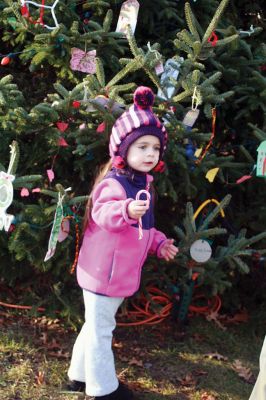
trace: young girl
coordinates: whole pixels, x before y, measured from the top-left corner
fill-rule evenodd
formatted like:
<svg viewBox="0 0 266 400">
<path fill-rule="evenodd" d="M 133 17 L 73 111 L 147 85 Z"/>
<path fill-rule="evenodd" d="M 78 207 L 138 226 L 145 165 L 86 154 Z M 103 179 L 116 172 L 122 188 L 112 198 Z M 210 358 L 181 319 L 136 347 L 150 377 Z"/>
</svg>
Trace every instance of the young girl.
<svg viewBox="0 0 266 400">
<path fill-rule="evenodd" d="M 88 202 L 85 232 L 78 260 L 77 275 L 78 282 L 83 290 L 85 309 L 85 322 L 75 342 L 70 367 L 68 373 L 70 380 L 68 387 L 69 391 L 83 391 L 86 387 L 86 394 L 100 400 L 126 400 L 133 399 L 133 393 L 117 379 L 112 348 L 112 333 L 116 324 L 115 315 L 124 298 L 132 295 L 139 289 L 142 267 L 148 254 L 154 254 L 168 261 L 177 254 L 178 248 L 174 246 L 172 239 L 167 239 L 165 235 L 154 228 L 153 196 L 149 186 L 153 179 L 149 172 L 162 166 L 162 158 L 167 144 L 167 131 L 151 110 L 155 95 L 148 87 L 139 87 L 134 94 L 134 104 L 118 118 L 112 129 L 109 145 L 111 160 L 96 181 Z"/>
</svg>

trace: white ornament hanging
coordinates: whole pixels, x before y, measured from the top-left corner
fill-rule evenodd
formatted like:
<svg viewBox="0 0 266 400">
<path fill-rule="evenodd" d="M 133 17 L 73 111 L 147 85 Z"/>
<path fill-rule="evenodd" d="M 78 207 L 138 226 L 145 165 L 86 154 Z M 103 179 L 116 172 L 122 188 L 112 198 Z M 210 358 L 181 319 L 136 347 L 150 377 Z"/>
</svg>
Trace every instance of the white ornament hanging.
<svg viewBox="0 0 266 400">
<path fill-rule="evenodd" d="M 200 239 L 198 240 L 197 240 L 191 245 L 190 250 L 190 254 L 193 260 L 197 261 L 195 262 L 203 263 L 207 261 L 211 258 L 212 252 L 211 246 L 210 245 L 206 240 Z"/>
<path fill-rule="evenodd" d="M 4 231 L 8 231 L 12 222 L 14 218 L 14 216 L 6 213 L 7 208 L 12 204 L 13 198 L 13 185 L 12 183 L 15 178 L 15 176 L 4 172 L 5 171 L 0 171 L 0 230 L 6 229 Z"/>
<path fill-rule="evenodd" d="M 183 57 L 179 57 L 179 62 L 172 58 L 167 60 L 164 67 L 164 71 L 161 76 L 160 81 L 161 86 L 164 88 L 164 92 L 166 93 L 167 97 L 165 97 L 164 93 L 160 90 L 159 89 L 157 95 L 162 98 L 166 100 L 171 99 L 176 92 L 176 88 L 175 87 L 170 80 L 170 78 L 177 80 L 179 73 L 179 69 L 184 59 Z"/>
<path fill-rule="evenodd" d="M 128 25 L 130 25 L 131 29 L 133 33 L 134 34 L 136 27 L 139 9 L 139 4 L 137 0 L 126 0 L 122 5 L 120 12 L 116 29 L 116 32 L 118 32 L 126 34 Z"/>
</svg>

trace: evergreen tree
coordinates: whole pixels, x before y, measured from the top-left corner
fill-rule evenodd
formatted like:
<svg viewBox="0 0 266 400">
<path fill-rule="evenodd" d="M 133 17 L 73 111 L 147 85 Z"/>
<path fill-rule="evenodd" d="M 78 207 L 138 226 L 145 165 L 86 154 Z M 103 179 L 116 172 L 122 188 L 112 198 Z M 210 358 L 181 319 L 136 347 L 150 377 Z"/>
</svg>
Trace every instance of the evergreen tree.
<svg viewBox="0 0 266 400">
<path fill-rule="evenodd" d="M 263 195 L 265 184 L 264 178 L 254 176 L 258 146 L 265 138 L 265 46 L 262 41 L 264 23 L 262 2 L 253 3 L 227 0 L 191 2 L 159 0 L 141 2 L 136 31 L 128 27 L 126 34 L 115 32 L 122 1 L 93 1 L 88 4 L 74 1 L 59 1 L 54 9 L 56 21 L 50 10 L 24 5 L 22 9 L 19 1 L 0 1 L 1 52 L 0 87 L 0 171 L 5 171 L 9 161 L 9 146 L 15 139 L 20 149 L 20 160 L 17 168 L 18 180 L 13 203 L 8 211 L 16 216 L 9 233 L 0 232 L 0 249 L 2 276 L 7 285 L 22 280 L 33 286 L 33 282 L 40 281 L 40 288 L 33 289 L 38 303 L 44 302 L 42 295 L 48 287 L 69 311 L 65 296 L 73 286 L 73 279 L 67 272 L 75 258 L 77 237 L 75 227 L 80 226 L 86 200 L 97 166 L 108 159 L 107 144 L 111 127 L 115 120 L 132 101 L 132 94 L 137 85 L 144 84 L 152 87 L 157 94 L 155 109 L 160 118 L 164 119 L 170 137 L 166 173 L 155 177 L 155 184 L 159 199 L 157 207 L 157 224 L 179 242 L 181 251 L 178 259 L 167 268 L 168 277 L 183 287 L 191 276 L 192 269 L 201 274 L 197 277 L 209 293 L 223 292 L 231 283 L 234 273 L 247 273 L 252 265 L 253 243 L 263 257 L 266 233 L 263 223 L 266 217 Z M 47 261 L 44 260 L 55 215 L 60 198 L 64 217 L 70 219 L 71 229 L 68 238 L 57 245 L 55 255 Z M 196 263 L 190 268 L 190 247 L 196 239 L 212 240 L 212 258 L 203 265 Z M 214 209 L 211 202 L 194 221 L 192 212 L 208 199 L 215 199 L 222 203 Z M 172 73 L 165 78 L 155 72 L 158 64 L 167 62 L 172 68 Z M 78 60 L 84 53 L 92 51 L 87 74 L 82 71 Z M 219 168 L 213 182 L 206 179 L 206 174 L 214 168 Z M 225 218 L 216 217 L 229 200 L 228 192 L 232 198 L 225 211 Z M 250 179 L 238 184 L 239 178 L 250 175 Z M 20 178 L 38 175 L 38 181 Z M 47 171 L 55 175 L 54 180 L 48 179 Z M 40 188 L 40 192 L 32 192 L 36 185 Z M 188 119 L 192 110 L 194 121 Z M 53 2 L 49 0 L 44 4 L 52 6 Z"/>
</svg>

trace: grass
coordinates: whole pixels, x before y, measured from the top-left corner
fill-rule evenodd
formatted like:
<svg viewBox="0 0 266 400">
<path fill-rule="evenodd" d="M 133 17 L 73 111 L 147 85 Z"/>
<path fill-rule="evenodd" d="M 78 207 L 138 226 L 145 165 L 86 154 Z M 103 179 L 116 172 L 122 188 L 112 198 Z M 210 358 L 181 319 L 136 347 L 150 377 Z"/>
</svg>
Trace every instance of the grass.
<svg viewBox="0 0 266 400">
<path fill-rule="evenodd" d="M 224 331 L 213 322 L 208 322 L 202 317 L 195 317 L 191 319 L 185 334 L 181 334 L 176 324 L 167 321 L 159 325 L 128 328 L 118 327 L 115 332 L 114 347 L 119 378 L 127 383 L 135 391 L 137 400 L 248 400 L 258 371 L 258 359 L 265 332 L 263 330 L 263 322 L 257 313 L 248 322 L 236 325 L 228 325 Z M 60 388 L 64 385 L 72 347 L 76 333 L 63 327 L 59 321 L 46 318 L 37 318 L 1 313 L 0 318 L 0 400 L 64 400 L 68 399 L 79 400 L 85 396 L 71 396 L 60 393 Z M 248 382 L 241 378 L 233 366 L 234 360 L 239 360 L 245 371 L 251 371 L 253 375 Z"/>
</svg>

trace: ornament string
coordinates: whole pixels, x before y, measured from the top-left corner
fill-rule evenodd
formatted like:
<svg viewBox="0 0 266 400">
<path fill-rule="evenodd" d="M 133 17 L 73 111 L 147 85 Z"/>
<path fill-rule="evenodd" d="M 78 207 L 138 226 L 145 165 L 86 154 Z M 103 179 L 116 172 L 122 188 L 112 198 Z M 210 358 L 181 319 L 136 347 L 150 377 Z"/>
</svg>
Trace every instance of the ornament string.
<svg viewBox="0 0 266 400">
<path fill-rule="evenodd" d="M 210 140 L 205 149 L 200 156 L 195 162 L 197 164 L 199 164 L 205 156 L 208 150 L 211 146 L 214 138 L 215 137 L 215 133 L 216 117 L 216 110 L 214 107 L 212 110 L 212 132 Z"/>
<path fill-rule="evenodd" d="M 65 220 L 72 220 L 76 221 L 75 226 L 75 232 L 76 236 L 75 243 L 75 256 L 74 261 L 72 265 L 70 270 L 70 274 L 73 274 L 74 272 L 78 261 L 79 249 L 80 236 L 79 227 L 77 222 L 75 216 L 69 216 L 71 215 L 64 217 L 61 223 L 61 228 L 63 232 L 67 232 L 64 230 L 64 226 L 63 224 Z"/>
<path fill-rule="evenodd" d="M 140 200 L 140 196 L 141 194 L 145 194 L 147 198 L 148 202 L 149 201 L 151 196 L 150 197 L 150 193 L 146 190 L 140 190 L 136 195 L 136 200 Z M 138 222 L 139 226 L 139 239 L 140 241 L 143 237 L 142 220 L 142 218 L 139 218 Z"/>
</svg>

